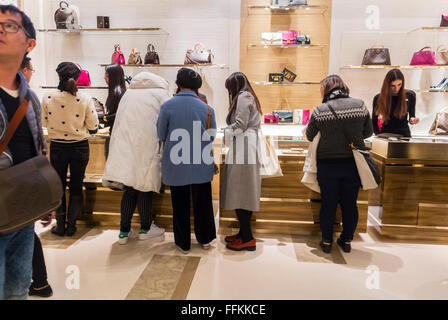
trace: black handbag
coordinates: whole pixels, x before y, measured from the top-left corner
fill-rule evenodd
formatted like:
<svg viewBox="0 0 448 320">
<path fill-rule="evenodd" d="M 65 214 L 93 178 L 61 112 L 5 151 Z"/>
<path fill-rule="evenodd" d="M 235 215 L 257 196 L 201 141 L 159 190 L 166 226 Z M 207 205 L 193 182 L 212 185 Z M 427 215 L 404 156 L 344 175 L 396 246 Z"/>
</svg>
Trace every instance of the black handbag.
<svg viewBox="0 0 448 320">
<path fill-rule="evenodd" d="M 45 155 L 39 155 L 19 164 L 5 169 L 0 170 L 0 234 L 13 232 L 22 228 L 44 217 L 55 210 L 60 206 L 63 193 L 61 181 L 57 173 L 50 164 Z M 6 150 L 8 144 L 25 115 L 29 106 L 28 96 L 22 102 L 9 124 L 7 135 L 0 145 L 0 155 Z M 39 143 L 43 145 L 43 138 L 41 131 L 39 134 Z M 36 112 L 36 117 L 40 116 Z"/>
<path fill-rule="evenodd" d="M 160 64 L 159 56 L 157 52 L 155 51 L 155 47 L 151 44 L 149 44 L 147 50 L 147 52 L 145 58 L 145 64 Z"/>
<path fill-rule="evenodd" d="M 279 123 L 293 123 L 293 111 L 289 110 L 274 110 L 272 113 L 279 116 Z"/>
<path fill-rule="evenodd" d="M 283 82 L 284 78 L 284 77 L 283 73 L 269 73 L 269 77 L 268 81 L 270 82 L 279 83 Z"/>
<path fill-rule="evenodd" d="M 347 134 L 345 128 L 342 124 L 340 119 L 335 111 L 328 102 L 327 105 L 330 110 L 335 117 L 341 130 L 342 130 L 347 141 L 352 150 L 356 163 L 361 180 L 363 183 L 361 176 L 365 176 L 365 174 L 369 175 L 375 180 L 377 187 L 381 183 L 381 179 L 379 167 L 373 158 L 371 157 L 370 152 L 371 149 L 367 147 L 356 147 Z M 356 153 L 362 155 L 365 161 L 366 167 L 365 165 L 361 166 L 358 162 Z M 366 190 L 375 189 L 373 188 L 367 188 L 363 184 L 363 189 Z M 370 172 L 364 172 L 367 168 Z"/>
</svg>

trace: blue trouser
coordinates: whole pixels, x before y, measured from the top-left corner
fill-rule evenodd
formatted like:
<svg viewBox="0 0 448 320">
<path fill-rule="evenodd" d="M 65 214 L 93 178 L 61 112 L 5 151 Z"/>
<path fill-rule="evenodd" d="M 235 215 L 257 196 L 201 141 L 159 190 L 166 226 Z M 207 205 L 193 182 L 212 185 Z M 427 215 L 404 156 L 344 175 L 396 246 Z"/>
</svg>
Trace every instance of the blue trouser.
<svg viewBox="0 0 448 320">
<path fill-rule="evenodd" d="M 0 235 L 0 300 L 27 300 L 29 289 L 32 277 L 32 262 L 34 246 L 34 223 L 33 223 L 17 231 L 11 233 Z"/>
</svg>

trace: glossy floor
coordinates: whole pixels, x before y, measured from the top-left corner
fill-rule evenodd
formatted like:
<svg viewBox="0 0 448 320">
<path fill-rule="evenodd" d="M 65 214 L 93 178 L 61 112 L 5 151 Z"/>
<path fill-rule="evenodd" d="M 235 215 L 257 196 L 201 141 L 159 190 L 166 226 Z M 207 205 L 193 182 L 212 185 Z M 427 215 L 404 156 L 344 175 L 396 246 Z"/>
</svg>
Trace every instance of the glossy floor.
<svg viewBox="0 0 448 320">
<path fill-rule="evenodd" d="M 144 241 L 134 238 L 126 245 L 118 245 L 118 230 L 81 227 L 74 239 L 58 238 L 36 224 L 38 232 L 43 242 L 49 280 L 55 295 L 50 299 L 448 299 L 448 245 L 423 243 L 408 243 L 381 239 L 371 227 L 368 233 L 358 235 L 353 244 L 353 251 L 349 254 L 344 253 L 335 245 L 330 255 L 323 254 L 318 247 L 319 238 L 307 236 L 257 236 L 257 250 L 253 252 L 232 252 L 225 248 L 224 235 L 219 235 L 209 250 L 205 251 L 194 240 L 190 253 L 185 255 L 175 249 L 172 233 L 166 233 L 163 237 Z"/>
</svg>

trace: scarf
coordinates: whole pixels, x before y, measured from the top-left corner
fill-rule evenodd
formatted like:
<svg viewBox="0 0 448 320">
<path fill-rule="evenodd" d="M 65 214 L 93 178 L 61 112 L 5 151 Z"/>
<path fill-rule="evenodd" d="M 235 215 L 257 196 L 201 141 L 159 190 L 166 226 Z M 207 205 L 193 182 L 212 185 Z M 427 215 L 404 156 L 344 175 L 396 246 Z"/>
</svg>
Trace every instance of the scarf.
<svg viewBox="0 0 448 320">
<path fill-rule="evenodd" d="M 323 100 L 323 103 L 325 103 L 331 100 L 342 98 L 349 98 L 349 94 L 344 89 L 340 88 L 335 88 L 326 95 Z"/>
</svg>

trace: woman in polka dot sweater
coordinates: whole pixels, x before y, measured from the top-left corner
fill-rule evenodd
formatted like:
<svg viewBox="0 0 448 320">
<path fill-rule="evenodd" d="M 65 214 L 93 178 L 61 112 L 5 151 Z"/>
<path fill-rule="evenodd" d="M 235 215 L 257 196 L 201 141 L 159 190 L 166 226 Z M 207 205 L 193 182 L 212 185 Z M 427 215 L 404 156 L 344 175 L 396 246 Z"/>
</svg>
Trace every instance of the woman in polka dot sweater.
<svg viewBox="0 0 448 320">
<path fill-rule="evenodd" d="M 92 98 L 85 94 L 78 92 L 76 82 L 80 75 L 80 69 L 74 64 L 70 62 L 63 62 L 56 68 L 60 81 L 57 91 L 45 94 L 42 105 L 43 126 L 47 128 L 50 141 L 50 160 L 52 165 L 58 173 L 62 181 L 64 193 L 61 206 L 56 211 L 57 226 L 52 229 L 53 234 L 72 236 L 76 231 L 76 218 L 81 213 L 83 201 L 82 194 L 82 186 L 86 168 L 89 160 L 89 149 L 88 136 L 98 130 L 99 122 Z M 69 183 L 70 195 L 69 203 L 67 209 L 65 195 L 68 168 L 70 171 L 70 179 Z"/>
</svg>

